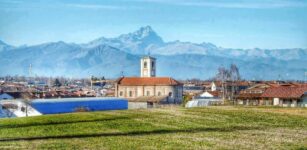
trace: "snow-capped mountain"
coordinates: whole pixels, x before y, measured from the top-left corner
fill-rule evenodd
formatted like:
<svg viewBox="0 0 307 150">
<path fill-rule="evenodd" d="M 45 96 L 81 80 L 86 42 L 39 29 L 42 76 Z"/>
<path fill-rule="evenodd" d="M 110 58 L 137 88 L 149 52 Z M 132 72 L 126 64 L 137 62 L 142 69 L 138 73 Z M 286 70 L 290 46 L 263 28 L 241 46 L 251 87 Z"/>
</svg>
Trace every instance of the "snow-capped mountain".
<svg viewBox="0 0 307 150">
<path fill-rule="evenodd" d="M 79 44 L 60 42 L 47 43 L 31 46 L 13 47 L 5 43 L 0 41 L 0 76 L 9 75 L 28 75 L 28 68 L 31 63 L 33 74 L 39 75 L 50 76 L 83 77 L 87 77 L 91 75 L 104 76 L 111 78 L 115 78 L 121 76 L 121 71 L 127 76 L 139 76 L 139 61 L 140 57 L 149 53 L 157 58 L 158 62 L 157 75 L 162 76 L 170 76 L 181 79 L 192 78 L 197 78 L 206 79 L 214 76 L 219 66 L 228 66 L 232 63 L 237 64 L 244 79 L 296 79 L 294 80 L 304 79 L 304 74 L 307 70 L 307 49 L 281 49 L 277 50 L 251 49 L 246 50 L 225 48 L 219 47 L 211 43 L 198 43 L 174 41 L 172 42 L 164 42 L 160 36 L 149 26 L 145 26 L 132 33 L 124 34 L 114 38 L 106 38 L 102 37 L 85 44 Z"/>
<path fill-rule="evenodd" d="M 14 48 L 13 46 L 7 44 L 0 40 L 0 52 L 4 50 L 8 50 Z"/>
<path fill-rule="evenodd" d="M 162 46 L 164 43 L 161 37 L 156 34 L 149 25 L 145 27 L 142 27 L 138 30 L 134 32 L 126 34 L 123 34 L 118 37 L 114 38 L 108 38 L 102 37 L 83 45 L 83 46 L 88 48 L 97 46 L 103 44 L 109 45 L 111 46 L 132 54 L 147 54 L 149 50 L 153 48 Z"/>
<path fill-rule="evenodd" d="M 168 42 L 164 42 L 162 38 L 149 26 L 145 26 L 147 27 L 142 27 L 138 30 L 132 33 L 124 34 L 114 38 L 108 38 L 102 37 L 82 45 L 85 47 L 94 47 L 98 45 L 105 44 L 117 48 L 121 50 L 132 54 L 145 55 L 149 53 L 159 55 L 166 55 L 189 54 L 199 54 L 211 56 L 218 56 L 231 58 L 235 57 L 239 59 L 246 59 L 269 58 L 273 58 L 285 60 L 300 59 L 307 59 L 307 49 L 276 49 L 272 50 L 268 49 L 261 49 L 257 48 L 253 49 L 235 49 L 225 48 L 219 47 L 211 43 L 205 43 L 207 42 L 200 43 L 184 42 L 178 41 Z"/>
</svg>

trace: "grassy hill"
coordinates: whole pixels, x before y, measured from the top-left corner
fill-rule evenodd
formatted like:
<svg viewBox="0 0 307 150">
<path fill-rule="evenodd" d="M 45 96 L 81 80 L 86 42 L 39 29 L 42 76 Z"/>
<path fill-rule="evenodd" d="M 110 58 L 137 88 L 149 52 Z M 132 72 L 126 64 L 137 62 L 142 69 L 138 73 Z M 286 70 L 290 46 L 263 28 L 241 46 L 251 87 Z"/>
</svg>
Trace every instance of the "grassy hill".
<svg viewBox="0 0 307 150">
<path fill-rule="evenodd" d="M 228 107 L 215 107 L 187 109 L 178 107 L 173 107 L 157 109 L 92 112 L 41 116 L 35 117 L 8 119 L 0 119 L 0 149 L 107 149 L 307 149 L 307 109 L 297 108 L 276 108 L 234 107 Z"/>
</svg>

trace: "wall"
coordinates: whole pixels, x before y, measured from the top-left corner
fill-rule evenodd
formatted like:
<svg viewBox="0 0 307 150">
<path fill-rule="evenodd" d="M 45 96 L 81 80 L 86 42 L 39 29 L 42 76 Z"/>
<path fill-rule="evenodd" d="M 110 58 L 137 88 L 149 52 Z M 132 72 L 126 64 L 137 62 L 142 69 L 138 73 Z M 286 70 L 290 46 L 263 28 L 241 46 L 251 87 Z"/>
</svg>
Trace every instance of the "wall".
<svg viewBox="0 0 307 150">
<path fill-rule="evenodd" d="M 280 104 L 280 102 L 279 98 L 273 98 L 273 105 L 276 106 Z"/>
<path fill-rule="evenodd" d="M 148 108 L 147 103 L 148 102 L 128 102 L 128 109 L 141 109 L 146 108 L 144 109 Z"/>
<path fill-rule="evenodd" d="M 174 103 L 180 103 L 182 102 L 183 86 L 122 86 L 118 85 L 120 86 L 116 87 L 116 95 L 117 97 L 128 98 L 136 98 L 142 96 L 169 96 L 169 93 L 172 93 L 171 97 L 168 99 Z M 124 93 L 122 94 L 124 95 L 120 96 L 120 92 Z M 147 92 L 149 92 L 149 95 L 147 95 Z M 130 91 L 132 92 L 131 94 L 130 96 Z M 160 93 L 161 95 L 158 94 Z"/>
<path fill-rule="evenodd" d="M 302 97 L 302 101 L 301 102 L 300 101 L 298 105 L 302 107 L 307 107 L 307 94 L 306 94 Z"/>
</svg>

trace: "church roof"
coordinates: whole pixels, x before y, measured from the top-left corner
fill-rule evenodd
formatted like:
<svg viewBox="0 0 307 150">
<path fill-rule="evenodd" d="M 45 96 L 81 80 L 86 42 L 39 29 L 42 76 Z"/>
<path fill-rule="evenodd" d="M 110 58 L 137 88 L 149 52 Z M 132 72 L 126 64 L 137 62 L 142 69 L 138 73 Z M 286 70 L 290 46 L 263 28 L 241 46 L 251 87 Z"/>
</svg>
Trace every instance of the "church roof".
<svg viewBox="0 0 307 150">
<path fill-rule="evenodd" d="M 183 84 L 173 78 L 167 77 L 122 77 L 117 80 L 116 83 L 120 85 L 132 86 L 141 85 L 145 86 L 162 85 L 181 85 Z"/>
</svg>

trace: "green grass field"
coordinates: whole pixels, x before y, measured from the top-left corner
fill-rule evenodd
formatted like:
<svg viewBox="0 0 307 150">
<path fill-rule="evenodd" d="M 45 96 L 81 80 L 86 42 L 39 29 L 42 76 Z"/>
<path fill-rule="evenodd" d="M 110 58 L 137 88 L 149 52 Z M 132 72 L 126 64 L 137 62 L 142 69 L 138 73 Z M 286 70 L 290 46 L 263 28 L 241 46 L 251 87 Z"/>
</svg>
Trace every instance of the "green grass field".
<svg viewBox="0 0 307 150">
<path fill-rule="evenodd" d="M 307 149 L 307 109 L 297 108 L 238 107 L 224 106 L 218 106 L 214 107 L 186 109 L 179 107 L 174 107 L 155 109 L 91 112 L 43 116 L 23 118 L 5 119 L 0 119 L 0 149 Z"/>
</svg>

